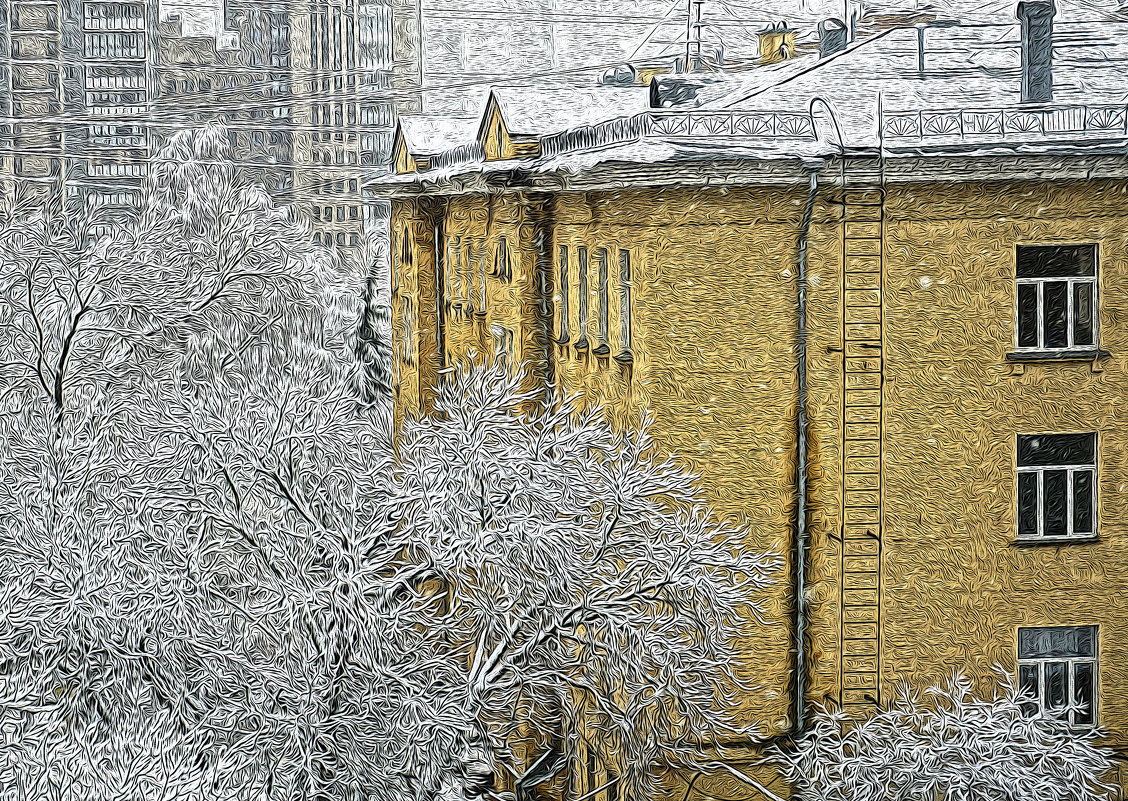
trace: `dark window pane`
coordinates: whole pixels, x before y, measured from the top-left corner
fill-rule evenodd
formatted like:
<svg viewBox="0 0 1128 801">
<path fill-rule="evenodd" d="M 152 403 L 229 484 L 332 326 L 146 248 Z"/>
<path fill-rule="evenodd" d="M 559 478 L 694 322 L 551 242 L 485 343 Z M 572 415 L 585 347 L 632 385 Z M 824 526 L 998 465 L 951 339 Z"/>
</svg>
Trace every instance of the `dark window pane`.
<svg viewBox="0 0 1128 801">
<path fill-rule="evenodd" d="M 1057 246 L 1018 246 L 1016 254 L 1016 273 L 1018 278 L 1094 276 L 1096 267 L 1096 245 L 1059 245 Z"/>
<path fill-rule="evenodd" d="M 581 246 L 577 248 L 578 262 L 578 299 L 579 325 L 577 346 L 586 346 L 588 342 L 589 318 L 589 280 L 588 271 L 589 267 L 588 258 L 588 252 L 586 247 Z"/>
<path fill-rule="evenodd" d="M 1063 348 L 1068 345 L 1067 334 L 1067 309 L 1068 283 L 1055 281 L 1043 283 L 1044 346 L 1048 348 Z"/>
<path fill-rule="evenodd" d="M 1018 313 L 1018 347 L 1038 347 L 1038 284 L 1018 284 Z"/>
<path fill-rule="evenodd" d="M 1078 434 L 1043 434 L 1018 436 L 1017 461 L 1019 466 L 1095 465 L 1095 455 L 1096 435 L 1092 432 Z"/>
<path fill-rule="evenodd" d="M 1035 471 L 1027 473 L 1020 473 L 1018 477 L 1018 534 L 1021 537 L 1038 535 L 1037 517 L 1038 501 L 1037 495 L 1038 475 Z"/>
<path fill-rule="evenodd" d="M 1033 699 L 1031 703 L 1024 703 L 1021 708 L 1024 715 L 1029 716 L 1035 715 L 1038 709 L 1037 700 L 1039 696 L 1038 689 L 1038 664 L 1025 664 L 1019 666 L 1019 688 L 1022 693 Z"/>
<path fill-rule="evenodd" d="M 1089 283 L 1079 283 L 1074 285 L 1074 307 L 1073 344 L 1077 346 L 1091 345 L 1095 344 L 1093 319 L 1094 321 L 1094 308 L 1093 297 L 1095 286 Z"/>
<path fill-rule="evenodd" d="M 609 340 L 609 256 L 606 248 L 598 248 L 595 254 L 598 271 L 598 328 L 600 345 L 606 350 Z"/>
<path fill-rule="evenodd" d="M 1057 627 L 1019 628 L 1019 659 L 1091 657 L 1095 655 L 1096 626 L 1064 626 Z"/>
<path fill-rule="evenodd" d="M 1073 476 L 1073 533 L 1078 534 L 1087 534 L 1093 532 L 1093 471 L 1074 471 Z"/>
<path fill-rule="evenodd" d="M 560 290 L 560 318 L 558 335 L 561 341 L 566 341 L 570 339 L 569 320 L 569 303 L 570 287 L 568 267 L 568 249 L 567 245 L 561 245 L 559 248 Z"/>
<path fill-rule="evenodd" d="M 1067 536 L 1067 470 L 1048 470 L 1043 472 L 1043 535 L 1051 537 Z"/>
<path fill-rule="evenodd" d="M 1081 708 L 1074 713 L 1074 722 L 1078 724 L 1090 724 L 1094 722 L 1095 702 L 1093 667 L 1092 663 L 1076 663 L 1074 667 L 1074 703 Z"/>
<path fill-rule="evenodd" d="M 1050 711 L 1064 707 L 1067 702 L 1067 672 L 1068 663 L 1062 662 L 1050 662 L 1043 665 L 1045 672 L 1044 682 L 1045 688 L 1045 710 Z"/>
</svg>

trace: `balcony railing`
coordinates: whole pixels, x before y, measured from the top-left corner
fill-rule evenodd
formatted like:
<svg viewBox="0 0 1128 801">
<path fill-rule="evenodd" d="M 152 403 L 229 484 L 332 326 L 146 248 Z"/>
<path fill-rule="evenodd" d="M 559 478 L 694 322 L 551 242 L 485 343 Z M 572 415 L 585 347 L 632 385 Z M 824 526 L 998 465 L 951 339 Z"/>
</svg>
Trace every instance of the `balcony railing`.
<svg viewBox="0 0 1128 801">
<path fill-rule="evenodd" d="M 649 136 L 700 138 L 707 137 L 749 137 L 814 141 L 815 133 L 811 116 L 805 113 L 744 111 L 732 112 L 700 111 L 651 111 L 630 117 L 620 118 L 547 136 L 541 142 L 541 156 L 552 156 L 567 152 L 628 142 Z"/>
<path fill-rule="evenodd" d="M 924 110 L 912 112 L 885 112 L 882 121 L 882 138 L 890 146 L 916 141 L 937 142 L 944 139 L 970 142 L 998 140 L 1011 141 L 1028 141 L 1034 139 L 1114 138 L 1128 136 L 1128 106 L 1119 105 L 1066 105 L 1037 108 L 1012 108 L 969 110 Z"/>
</svg>

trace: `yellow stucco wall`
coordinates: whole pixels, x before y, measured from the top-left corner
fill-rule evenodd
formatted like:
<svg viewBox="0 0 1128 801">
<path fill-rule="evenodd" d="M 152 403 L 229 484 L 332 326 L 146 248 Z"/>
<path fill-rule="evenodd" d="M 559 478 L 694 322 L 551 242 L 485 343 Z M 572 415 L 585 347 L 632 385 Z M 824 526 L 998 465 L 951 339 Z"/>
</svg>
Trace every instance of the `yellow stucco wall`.
<svg viewBox="0 0 1128 801">
<path fill-rule="evenodd" d="M 1128 560 L 1124 548 L 1128 525 L 1128 477 L 1125 352 L 1128 337 L 1128 187 L 1124 183 L 1051 184 L 912 187 L 888 193 L 884 312 L 887 353 L 885 376 L 884 677 L 888 685 L 900 677 L 927 683 L 960 666 L 988 685 L 995 662 L 1015 671 L 1017 626 L 1099 625 L 1100 721 L 1120 744 L 1128 738 L 1124 659 L 1128 633 Z M 1113 355 L 1095 362 L 1040 363 L 1014 368 L 1005 357 L 1014 348 L 1015 244 L 1098 243 L 1100 344 Z M 1098 544 L 1016 545 L 1015 434 L 1098 431 Z"/>
<path fill-rule="evenodd" d="M 1017 626 L 1099 624 L 1099 717 L 1114 743 L 1128 743 L 1128 705 L 1123 654 L 1128 640 L 1128 557 L 1123 555 L 1128 485 L 1124 404 L 1128 306 L 1128 185 L 1090 182 L 1082 184 L 887 186 L 879 223 L 850 223 L 880 238 L 873 256 L 851 257 L 840 192 L 825 188 L 815 205 L 809 241 L 810 558 L 808 568 L 810 702 L 839 701 L 851 692 L 843 645 L 845 564 L 873 559 L 878 573 L 880 699 L 888 702 L 899 680 L 926 687 L 958 668 L 970 673 L 986 692 L 997 678 L 993 665 L 1015 672 Z M 802 189 L 635 190 L 560 194 L 546 202 L 513 196 L 454 198 L 438 218 L 445 238 L 485 249 L 491 260 L 503 235 L 514 252 L 513 281 L 488 278 L 486 316 L 449 324 L 445 346 L 450 363 L 471 350 L 491 354 L 490 326 L 512 328 L 521 359 L 551 353 L 533 372 L 604 406 L 621 425 L 636 425 L 644 412 L 652 415 L 654 439 L 703 475 L 703 488 L 719 515 L 750 526 L 748 547 L 789 553 L 794 532 L 796 242 L 804 199 Z M 1099 244 L 1100 345 L 1113 355 L 1101 361 L 1012 365 L 1005 358 L 1014 345 L 1015 244 L 1093 242 Z M 1099 543 L 1055 546 L 1015 545 L 1015 434 L 1079 430 L 1099 432 L 1098 495 Z M 740 642 L 747 672 L 762 689 L 745 701 L 744 714 L 769 733 L 787 728 L 791 572 L 785 568 L 765 611 L 776 624 Z M 605 358 L 577 350 L 576 249 L 588 247 L 592 332 L 599 304 L 595 249 L 631 252 L 631 361 L 617 361 L 618 260 L 610 260 L 610 353 Z M 844 466 L 862 457 L 843 444 L 850 428 L 871 426 L 881 439 L 870 493 L 880 504 L 873 558 L 851 550 L 846 492 L 863 493 Z M 559 247 L 570 251 L 570 341 L 559 344 Z M 537 245 L 548 260 L 552 345 L 540 338 Z M 410 365 L 398 364 L 398 415 L 420 406 Z M 848 408 L 847 394 L 862 387 L 880 401 L 871 424 Z M 392 223 L 423 230 L 417 203 L 395 202 Z M 846 370 L 868 359 L 880 361 L 871 387 Z M 850 332 L 864 329 L 880 341 L 879 351 L 862 351 Z M 846 301 L 866 295 L 877 305 L 859 318 Z M 865 258 L 881 267 L 868 277 L 849 272 Z M 394 304 L 396 328 L 409 305 Z"/>
<path fill-rule="evenodd" d="M 563 194 L 554 199 L 550 229 L 553 297 L 551 364 L 534 366 L 534 382 L 548 369 L 565 391 L 602 406 L 622 425 L 637 425 L 645 412 L 653 418 L 652 434 L 659 447 L 676 453 L 703 476 L 703 489 L 719 516 L 750 526 L 749 548 L 774 551 L 789 560 L 794 512 L 796 255 L 794 238 L 804 199 L 799 190 L 657 191 L 619 194 Z M 527 361 L 537 356 L 538 320 L 534 280 L 536 228 L 527 201 L 503 197 L 452 197 L 440 222 L 451 269 L 444 284 L 449 309 L 443 338 L 447 366 L 468 358 L 480 362 L 494 355 L 492 332 L 498 325 L 514 333 L 516 357 Z M 767 616 L 776 623 L 766 629 L 750 623 L 747 639 L 738 645 L 746 661 L 744 675 L 762 689 L 744 700 L 744 721 L 759 723 L 765 734 L 783 732 L 788 725 L 790 570 L 784 566 L 776 590 L 763 600 Z M 831 285 L 840 251 L 835 208 L 820 204 L 811 236 L 812 251 L 826 267 L 826 282 Z M 631 253 L 631 362 L 621 361 L 620 248 Z M 599 275 L 596 254 L 601 247 L 608 251 L 609 354 L 594 355 L 598 341 Z M 578 248 L 588 249 L 589 349 L 579 351 Z M 570 340 L 559 343 L 560 247 L 567 246 L 570 260 Z M 836 296 L 832 290 L 811 303 L 812 316 L 826 319 L 813 328 L 812 340 L 835 336 Z M 834 446 L 812 448 L 813 473 L 834 476 L 839 459 Z M 505 236 L 512 262 L 512 281 L 492 275 L 501 238 Z M 834 693 L 835 657 L 816 649 L 825 693 Z M 834 412 L 837 391 L 830 381 L 810 395 L 812 406 Z M 835 497 L 812 492 L 812 516 L 836 517 Z M 825 341 L 810 362 L 815 373 L 828 369 Z M 481 315 L 481 252 L 487 260 L 486 313 Z M 393 231 L 410 210 L 397 203 L 393 215 Z M 401 409 L 417 405 L 416 399 L 399 399 Z"/>
</svg>

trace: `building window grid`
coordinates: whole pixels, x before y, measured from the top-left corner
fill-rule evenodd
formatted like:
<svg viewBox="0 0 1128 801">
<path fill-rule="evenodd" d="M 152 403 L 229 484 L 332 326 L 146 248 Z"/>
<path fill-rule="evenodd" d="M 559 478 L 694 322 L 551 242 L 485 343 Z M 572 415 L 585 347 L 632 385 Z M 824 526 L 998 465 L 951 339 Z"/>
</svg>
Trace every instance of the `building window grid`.
<svg viewBox="0 0 1128 801">
<path fill-rule="evenodd" d="M 143 58 L 145 54 L 144 41 L 141 34 L 128 33 L 93 34 L 87 33 L 84 37 L 84 56 L 90 58 Z"/>
<path fill-rule="evenodd" d="M 1087 434 L 1092 439 L 1091 456 L 1055 464 L 1025 464 L 1022 456 L 1018 456 L 1017 473 L 1018 538 L 1022 540 L 1036 540 L 1046 538 L 1088 538 L 1096 535 L 1097 482 L 1096 455 L 1097 451 L 1096 434 Z M 1024 440 L 1040 440 L 1073 435 L 1019 435 L 1019 451 Z M 1061 511 L 1051 508 L 1055 499 L 1064 499 L 1065 507 Z"/>
<path fill-rule="evenodd" d="M 1023 476 L 1034 476 L 1036 505 L 1035 517 L 1036 523 L 1036 531 L 1024 531 L 1020 528 L 1019 536 L 1023 539 L 1039 539 L 1047 536 L 1088 537 L 1094 534 L 1091 524 L 1078 532 L 1077 527 L 1077 513 L 1088 514 L 1092 518 L 1093 495 L 1091 487 L 1095 470 L 1095 464 L 1082 467 L 1070 465 L 1059 465 L 1042 467 L 1022 467 L 1018 468 L 1020 491 L 1020 509 L 1023 504 Z M 1047 487 L 1047 474 L 1066 473 L 1064 492 L 1066 507 L 1062 516 L 1066 528 L 1064 533 L 1046 535 L 1047 522 L 1051 515 L 1046 511 Z M 1079 473 L 1090 485 L 1088 492 L 1088 503 L 1084 509 L 1077 502 Z"/>
<path fill-rule="evenodd" d="M 463 297 L 464 303 L 464 311 L 468 314 L 473 314 L 475 310 L 475 269 L 474 264 L 475 242 L 471 237 L 464 237 L 459 253 L 459 266 L 464 293 Z"/>
<path fill-rule="evenodd" d="M 495 256 L 494 272 L 493 274 L 501 280 L 508 282 L 512 280 L 512 269 L 510 251 L 507 236 L 500 236 Z"/>
<path fill-rule="evenodd" d="M 1017 351 L 1044 351 L 1080 349 L 1095 349 L 1098 338 L 1098 324 L 1097 249 L 1095 245 L 1075 246 L 1018 246 L 1016 253 L 1016 286 L 1015 327 L 1016 347 Z M 1022 274 L 1039 271 L 1038 256 L 1043 253 L 1058 254 L 1075 251 L 1080 263 L 1058 270 L 1056 274 L 1042 275 Z M 1047 320 L 1047 309 L 1065 316 L 1055 325 L 1053 319 Z M 1027 259 L 1032 263 L 1029 267 L 1023 266 Z M 1064 286 L 1064 298 L 1060 290 Z M 1055 294 L 1047 298 L 1049 291 Z"/>
<path fill-rule="evenodd" d="M 1016 314 L 1018 319 L 1023 319 L 1023 287 L 1032 287 L 1036 294 L 1032 301 L 1036 304 L 1036 330 L 1020 331 L 1017 349 L 1030 351 L 1064 349 L 1094 348 L 1096 339 L 1096 322 L 1094 313 L 1096 305 L 1096 277 L 1080 278 L 1057 278 L 1017 279 L 1019 300 Z M 1064 342 L 1058 345 L 1048 341 L 1046 310 L 1048 304 L 1046 296 L 1047 288 L 1063 283 L 1066 288 L 1065 297 Z M 1028 338 L 1031 332 L 1036 336 L 1032 344 Z"/>
<path fill-rule="evenodd" d="M 479 244 L 477 257 L 478 267 L 479 295 L 477 311 L 479 315 L 484 316 L 487 312 L 487 252 L 488 250 L 486 241 L 482 240 Z"/>
<path fill-rule="evenodd" d="M 114 3 L 91 3 L 87 2 L 83 4 L 84 18 L 84 29 L 89 30 L 122 31 L 141 30 L 145 29 L 144 10 L 141 5 Z"/>
<path fill-rule="evenodd" d="M 125 72 L 118 74 L 106 75 L 91 71 L 86 74 L 85 86 L 86 90 L 146 89 L 145 74 L 138 72 Z"/>
<path fill-rule="evenodd" d="M 1073 627 L 1019 628 L 1018 669 L 1019 689 L 1032 699 L 1023 705 L 1022 710 L 1026 716 L 1047 715 L 1063 716 L 1072 727 L 1090 727 L 1098 723 L 1098 627 L 1094 626 Z M 1079 647 L 1039 653 L 1024 643 L 1028 635 L 1052 635 L 1057 632 L 1076 633 Z M 1068 705 L 1077 707 L 1064 714 L 1061 708 Z"/>
<path fill-rule="evenodd" d="M 459 288 L 458 272 L 454 262 L 454 254 L 458 245 L 456 237 L 447 237 L 443 253 L 443 267 L 444 287 L 446 300 L 445 305 L 447 309 L 451 309 L 458 296 Z"/>
<path fill-rule="evenodd" d="M 331 54 L 330 48 L 329 23 L 327 6 L 323 6 L 324 10 L 318 16 L 319 24 L 321 63 L 322 68 L 328 70 L 330 66 Z M 324 88 L 328 89 L 328 80 L 326 79 Z"/>
</svg>

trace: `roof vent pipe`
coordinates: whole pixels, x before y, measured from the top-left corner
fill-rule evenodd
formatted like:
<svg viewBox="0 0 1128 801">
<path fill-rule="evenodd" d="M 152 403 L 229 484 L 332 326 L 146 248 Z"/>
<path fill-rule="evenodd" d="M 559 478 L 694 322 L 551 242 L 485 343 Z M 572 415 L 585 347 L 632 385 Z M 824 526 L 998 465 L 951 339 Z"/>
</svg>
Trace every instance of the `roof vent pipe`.
<svg viewBox="0 0 1128 801">
<path fill-rule="evenodd" d="M 1053 19 L 1056 9 L 1052 0 L 1025 0 L 1018 4 L 1017 15 L 1021 24 L 1021 56 L 1022 68 L 1021 101 L 1025 103 L 1045 103 L 1053 100 L 1052 58 L 1053 54 Z"/>
<path fill-rule="evenodd" d="M 925 70 L 925 39 L 926 25 L 918 24 L 916 27 L 918 51 L 918 74 L 923 79 Z"/>
<path fill-rule="evenodd" d="M 823 58 L 843 50 L 847 47 L 848 31 L 844 22 L 836 18 L 830 18 L 819 22 L 818 26 L 819 42 L 819 57 Z"/>
</svg>

